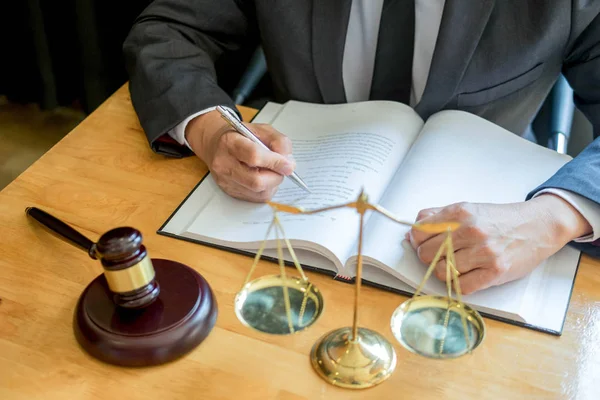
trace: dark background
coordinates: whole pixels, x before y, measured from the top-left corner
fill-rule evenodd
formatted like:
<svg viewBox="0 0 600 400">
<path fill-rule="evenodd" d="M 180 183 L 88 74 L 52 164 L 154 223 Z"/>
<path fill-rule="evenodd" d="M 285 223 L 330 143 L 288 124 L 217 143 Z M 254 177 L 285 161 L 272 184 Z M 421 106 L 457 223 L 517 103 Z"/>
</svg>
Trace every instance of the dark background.
<svg viewBox="0 0 600 400">
<path fill-rule="evenodd" d="M 0 94 L 7 96 L 9 101 L 19 103 L 38 103 L 42 109 L 52 109 L 60 106 L 75 107 L 87 113 L 92 111 L 128 80 L 122 55 L 122 45 L 135 19 L 152 0 L 8 0 L 0 3 Z M 224 89 L 231 93 L 238 82 L 254 49 L 248 48 L 234 54 L 229 54 L 219 60 L 217 68 L 219 82 Z"/>
</svg>

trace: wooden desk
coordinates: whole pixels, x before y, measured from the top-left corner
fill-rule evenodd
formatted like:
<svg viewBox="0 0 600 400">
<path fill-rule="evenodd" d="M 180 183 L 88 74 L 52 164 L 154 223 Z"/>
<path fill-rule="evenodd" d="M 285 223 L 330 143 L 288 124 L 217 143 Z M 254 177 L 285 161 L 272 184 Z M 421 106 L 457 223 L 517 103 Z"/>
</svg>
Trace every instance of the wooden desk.
<svg viewBox="0 0 600 400">
<path fill-rule="evenodd" d="M 365 286 L 361 307 L 361 325 L 382 332 L 395 345 L 399 361 L 394 375 L 380 386 L 360 392 L 338 389 L 322 381 L 311 369 L 308 356 L 312 344 L 326 331 L 351 324 L 353 287 L 318 274 L 308 274 L 323 292 L 326 304 L 323 317 L 311 330 L 292 337 L 274 337 L 256 333 L 242 326 L 234 315 L 233 300 L 252 259 L 154 234 L 157 230 L 208 169 L 197 158 L 171 159 L 151 153 L 132 107 L 125 86 L 0 194 L 0 225 L 3 231 L 0 243 L 0 399 L 188 399 L 400 399 L 430 399 L 600 398 L 600 262 L 587 257 L 582 258 L 563 336 L 556 337 L 486 319 L 489 335 L 475 354 L 451 361 L 427 360 L 406 352 L 392 337 L 388 322 L 393 311 L 405 298 Z M 101 363 L 84 354 L 72 334 L 72 315 L 76 300 L 86 285 L 102 271 L 98 263 L 25 219 L 24 208 L 33 205 L 47 210 L 94 239 L 113 227 L 128 225 L 141 229 L 151 256 L 167 258 L 186 263 L 204 274 L 216 294 L 220 310 L 217 325 L 205 342 L 186 357 L 168 365 L 143 369 L 123 369 Z M 264 263 L 259 274 L 274 270 L 274 264 Z M 252 110 L 244 109 L 245 117 L 251 117 Z"/>
</svg>

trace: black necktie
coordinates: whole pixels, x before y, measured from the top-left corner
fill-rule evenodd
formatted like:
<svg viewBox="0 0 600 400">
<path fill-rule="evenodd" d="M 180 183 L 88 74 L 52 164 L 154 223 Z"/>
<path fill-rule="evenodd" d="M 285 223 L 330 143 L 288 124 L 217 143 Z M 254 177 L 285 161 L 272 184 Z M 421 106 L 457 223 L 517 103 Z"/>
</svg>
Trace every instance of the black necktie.
<svg viewBox="0 0 600 400">
<path fill-rule="evenodd" d="M 385 0 L 382 9 L 371 89 L 370 100 L 391 100 L 409 104 L 412 82 L 412 73 L 415 20 L 415 0 Z"/>
</svg>

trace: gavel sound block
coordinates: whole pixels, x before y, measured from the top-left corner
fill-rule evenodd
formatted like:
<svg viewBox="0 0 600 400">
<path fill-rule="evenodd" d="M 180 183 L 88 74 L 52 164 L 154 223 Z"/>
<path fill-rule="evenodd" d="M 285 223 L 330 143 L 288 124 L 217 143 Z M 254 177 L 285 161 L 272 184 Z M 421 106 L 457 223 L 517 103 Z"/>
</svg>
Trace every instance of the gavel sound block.
<svg viewBox="0 0 600 400">
<path fill-rule="evenodd" d="M 217 315 L 217 306 L 212 290 L 204 278 L 194 270 L 177 262 L 161 259 L 150 259 L 139 231 L 128 227 L 116 228 L 102 235 L 96 244 L 63 222 L 39 209 L 31 207 L 26 210 L 27 214 L 73 245 L 86 251 L 92 259 L 100 259 L 104 272 L 88 285 L 79 298 L 74 315 L 74 332 L 77 340 L 84 350 L 96 358 L 109 363 L 124 366 L 147 366 L 161 364 L 175 359 L 187 353 L 201 343 L 214 327 Z"/>
</svg>

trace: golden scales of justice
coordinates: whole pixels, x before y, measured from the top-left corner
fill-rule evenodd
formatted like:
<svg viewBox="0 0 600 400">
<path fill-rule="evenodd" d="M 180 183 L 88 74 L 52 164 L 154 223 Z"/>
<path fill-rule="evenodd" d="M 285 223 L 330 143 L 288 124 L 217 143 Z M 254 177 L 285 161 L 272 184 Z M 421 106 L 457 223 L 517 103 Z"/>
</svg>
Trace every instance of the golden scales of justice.
<svg viewBox="0 0 600 400">
<path fill-rule="evenodd" d="M 412 297 L 400 305 L 391 316 L 391 331 L 402 346 L 412 352 L 428 358 L 437 359 L 455 358 L 471 352 L 481 343 L 485 335 L 485 325 L 479 313 L 462 302 L 461 294 L 452 241 L 451 233 L 459 227 L 459 223 L 413 224 L 399 220 L 381 206 L 369 204 L 367 195 L 362 191 L 355 202 L 311 210 L 273 202 L 269 203 L 275 213 L 242 288 L 235 298 L 235 313 L 244 325 L 264 333 L 283 335 L 301 332 L 315 323 L 322 313 L 324 304 L 322 294 L 306 277 L 278 217 L 279 212 L 291 214 L 314 214 L 341 208 L 354 208 L 360 216 L 353 321 L 352 326 L 339 328 L 323 335 L 313 346 L 310 355 L 311 364 L 318 374 L 329 383 L 346 388 L 366 388 L 374 386 L 386 380 L 394 371 L 397 359 L 393 346 L 383 335 L 372 330 L 358 326 L 358 314 L 362 275 L 362 252 L 364 215 L 369 210 L 379 213 L 395 222 L 429 233 L 447 233 L 446 237 Z M 254 280 L 250 280 L 264 250 L 269 234 L 275 229 L 280 274 L 264 276 Z M 446 260 L 446 276 L 447 296 L 421 295 L 422 290 L 443 254 Z M 286 274 L 282 246 L 283 239 L 300 277 L 291 277 Z M 456 299 L 452 299 L 452 288 L 456 294 Z"/>
</svg>

